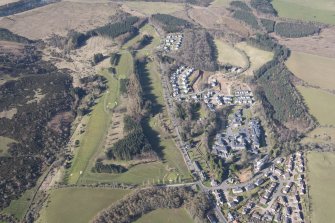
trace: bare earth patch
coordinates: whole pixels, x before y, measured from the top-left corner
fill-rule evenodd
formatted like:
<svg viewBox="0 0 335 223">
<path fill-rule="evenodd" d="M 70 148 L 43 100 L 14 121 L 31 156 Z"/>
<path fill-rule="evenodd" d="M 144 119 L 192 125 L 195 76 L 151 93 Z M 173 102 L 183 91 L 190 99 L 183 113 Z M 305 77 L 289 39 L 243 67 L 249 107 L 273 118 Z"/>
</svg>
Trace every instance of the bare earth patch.
<svg viewBox="0 0 335 223">
<path fill-rule="evenodd" d="M 106 24 L 111 16 L 117 11 L 117 5 L 113 3 L 90 3 L 68 2 L 60 2 L 58 3 L 52 4 L 34 9 L 29 11 L 6 17 L 0 18 L 0 27 L 9 29 L 13 32 L 31 39 L 44 39 L 48 37 L 53 33 L 64 36 L 69 30 L 85 31 Z"/>
</svg>

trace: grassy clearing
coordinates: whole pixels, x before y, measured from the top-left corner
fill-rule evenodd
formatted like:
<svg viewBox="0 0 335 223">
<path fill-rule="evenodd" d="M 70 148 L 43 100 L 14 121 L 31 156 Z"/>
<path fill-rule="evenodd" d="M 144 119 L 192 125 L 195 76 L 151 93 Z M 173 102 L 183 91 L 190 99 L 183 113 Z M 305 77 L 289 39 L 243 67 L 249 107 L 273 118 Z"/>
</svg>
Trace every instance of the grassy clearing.
<svg viewBox="0 0 335 223">
<path fill-rule="evenodd" d="M 0 157 L 3 156 L 8 156 L 9 154 L 7 152 L 9 148 L 9 146 L 7 146 L 11 143 L 15 143 L 16 141 L 10 138 L 6 137 L 0 136 Z"/>
<path fill-rule="evenodd" d="M 107 207 L 124 196 L 130 192 L 129 190 L 114 189 L 100 188 L 64 188 L 52 190 L 49 199 L 46 206 L 42 210 L 40 219 L 36 222 L 45 223 L 43 222 L 54 223 L 80 223 L 89 222 L 98 212 Z"/>
<path fill-rule="evenodd" d="M 316 21 L 328 24 L 335 24 L 335 4 L 333 0 L 320 0 L 316 1 L 312 0 L 273 0 L 272 3 L 274 7 L 278 12 L 280 17 L 284 17 L 309 21 Z"/>
<path fill-rule="evenodd" d="M 93 111 L 89 115 L 89 119 L 86 130 L 84 134 L 81 138 L 80 146 L 75 153 L 75 157 L 71 168 L 68 174 L 68 184 L 76 184 L 81 175 L 85 172 L 90 172 L 90 168 L 86 168 L 92 165 L 88 165 L 92 157 L 96 152 L 101 150 L 104 137 L 111 117 L 110 113 L 106 112 L 106 107 L 113 107 L 117 102 L 119 94 L 119 80 L 115 78 L 104 69 L 101 74 L 107 78 L 108 82 L 109 89 L 99 100 L 97 104 L 93 107 Z M 127 76 L 130 72 L 133 72 L 132 67 L 128 65 L 132 63 L 132 58 L 129 52 L 126 51 L 121 53 L 121 58 L 119 63 L 117 67 L 116 67 L 119 78 L 123 78 Z"/>
<path fill-rule="evenodd" d="M 325 89 L 335 90 L 335 72 L 334 74 L 335 66 L 335 58 L 328 58 L 309 54 L 297 52 L 292 52 L 291 55 L 286 63 L 288 67 L 296 76 L 310 84 L 318 86 Z"/>
<path fill-rule="evenodd" d="M 149 213 L 143 216 L 134 223 L 172 223 L 176 222 L 189 223 L 193 223 L 193 221 L 191 217 L 184 208 L 181 208 L 177 209 L 159 209 Z"/>
<path fill-rule="evenodd" d="M 335 153 L 327 152 L 329 153 L 322 153 L 312 152 L 307 154 L 307 158 L 308 174 L 310 190 L 310 201 L 312 206 L 311 215 L 311 222 L 332 222 L 335 217 L 335 213 L 333 210 L 335 199 L 334 195 L 335 193 L 335 186 L 334 188 L 335 180 L 334 176 L 335 168 Z"/>
<path fill-rule="evenodd" d="M 244 67 L 247 65 L 247 58 L 232 46 L 225 42 L 219 39 L 215 39 L 215 43 L 217 47 L 218 53 L 218 59 L 219 63 L 223 64 L 227 64 L 227 63 L 235 66 Z"/>
<path fill-rule="evenodd" d="M 297 87 L 297 88 L 304 98 L 307 105 L 309 109 L 311 114 L 318 120 L 321 125 L 335 125 L 335 112 L 334 114 L 335 106 L 335 95 L 332 94 L 328 92 L 318 89 L 300 86 Z"/>
<path fill-rule="evenodd" d="M 149 15 L 153 14 L 160 13 L 168 14 L 183 10 L 184 6 L 183 4 L 178 3 L 158 2 L 142 2 L 144 1 L 139 2 L 133 1 L 134 2 L 129 2 L 123 3 L 127 6 L 132 10 L 137 11 L 144 14 Z"/>
<path fill-rule="evenodd" d="M 242 50 L 246 53 L 249 58 L 250 62 L 250 67 L 245 73 L 248 75 L 253 75 L 253 72 L 257 70 L 259 68 L 264 64 L 272 59 L 274 54 L 272 52 L 266 51 L 253 47 L 249 45 L 245 42 L 241 42 L 237 44 L 236 43 L 236 47 Z"/>
<path fill-rule="evenodd" d="M 304 138 L 302 142 L 305 143 L 313 142 L 314 143 L 319 143 L 330 142 L 335 143 L 335 128 L 329 127 L 318 127 L 312 131 Z"/>
</svg>

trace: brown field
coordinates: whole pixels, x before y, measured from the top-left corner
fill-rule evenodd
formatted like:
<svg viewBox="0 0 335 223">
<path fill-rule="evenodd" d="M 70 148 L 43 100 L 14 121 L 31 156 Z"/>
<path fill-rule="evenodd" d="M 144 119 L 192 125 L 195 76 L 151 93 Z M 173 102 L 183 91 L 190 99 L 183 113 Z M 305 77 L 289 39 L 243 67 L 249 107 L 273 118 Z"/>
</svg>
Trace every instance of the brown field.
<svg viewBox="0 0 335 223">
<path fill-rule="evenodd" d="M 239 179 L 241 183 L 248 181 L 252 178 L 253 174 L 251 170 L 251 168 L 246 169 L 242 170 L 241 170 L 238 175 Z"/>
<path fill-rule="evenodd" d="M 86 31 L 95 27 L 105 25 L 108 21 L 109 17 L 115 13 L 117 8 L 116 4 L 112 3 L 90 3 L 68 2 L 57 2 L 59 3 L 52 4 L 34 9 L 29 11 L 6 17 L 0 18 L 0 27 L 8 29 L 15 33 L 33 39 L 43 39 L 48 37 L 52 34 L 65 35 L 69 30 Z"/>
<path fill-rule="evenodd" d="M 73 85 L 78 87 L 79 83 L 79 79 L 86 76 L 92 75 L 100 70 L 104 67 L 108 67 L 110 64 L 108 59 L 99 63 L 97 66 L 92 67 L 91 62 L 93 58 L 93 55 L 97 53 L 101 53 L 106 56 L 111 52 L 115 52 L 116 48 L 113 40 L 107 38 L 96 36 L 98 37 L 93 37 L 88 40 L 86 45 L 77 50 L 73 50 L 69 56 L 71 59 L 70 61 L 62 58 L 56 58 L 51 55 L 52 52 L 60 52 L 60 50 L 55 48 L 46 48 L 44 51 L 44 60 L 51 61 L 60 69 L 68 69 L 72 71 L 72 75 L 74 79 Z"/>
<path fill-rule="evenodd" d="M 280 43 L 289 47 L 292 51 L 296 51 L 313 54 L 321 56 L 335 58 L 335 27 L 329 27 L 331 28 L 323 29 L 321 32 L 319 36 L 313 36 L 298 38 L 278 38 Z"/>
<path fill-rule="evenodd" d="M 292 73 L 312 86 L 316 86 L 320 87 L 324 89 L 335 90 L 335 59 L 331 58 L 324 57 L 298 52 L 293 51 L 290 56 L 286 63 L 286 64 Z"/>
<path fill-rule="evenodd" d="M 140 2 L 132 1 L 128 1 L 130 2 L 125 2 L 123 6 L 122 5 L 123 10 L 129 8 L 126 11 L 132 14 L 137 13 L 141 15 L 149 15 L 159 13 L 170 14 L 184 9 L 184 4 L 179 3 L 161 2 L 143 2 L 145 1 Z"/>
<path fill-rule="evenodd" d="M 211 6 L 207 7 L 193 7 L 193 8 L 189 10 L 189 14 L 190 18 L 204 27 L 212 29 L 227 30 L 237 33 L 243 36 L 248 36 L 250 32 L 251 31 L 247 28 L 243 26 L 237 21 L 228 16 L 228 11 L 225 9 L 221 7 L 216 7 Z"/>
<path fill-rule="evenodd" d="M 1 0 L 0 2 L 0 6 L 15 2 L 20 1 L 18 0 Z"/>
</svg>

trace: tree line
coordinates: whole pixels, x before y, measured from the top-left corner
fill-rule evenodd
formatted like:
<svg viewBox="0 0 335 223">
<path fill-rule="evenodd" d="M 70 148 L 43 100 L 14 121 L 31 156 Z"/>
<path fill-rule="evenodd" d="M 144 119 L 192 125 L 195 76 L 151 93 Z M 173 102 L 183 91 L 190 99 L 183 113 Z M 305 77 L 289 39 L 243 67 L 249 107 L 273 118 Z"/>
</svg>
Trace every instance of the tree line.
<svg viewBox="0 0 335 223">
<path fill-rule="evenodd" d="M 97 223 L 125 223 L 132 222 L 144 215 L 157 209 L 164 208 L 180 208 L 185 207 L 196 222 L 207 222 L 206 215 L 211 210 L 211 205 L 209 200 L 206 195 L 199 192 L 197 193 L 186 187 L 180 187 L 160 188 L 151 188 L 139 190 L 127 196 L 121 200 L 115 203 L 95 216 L 92 222 Z"/>
</svg>

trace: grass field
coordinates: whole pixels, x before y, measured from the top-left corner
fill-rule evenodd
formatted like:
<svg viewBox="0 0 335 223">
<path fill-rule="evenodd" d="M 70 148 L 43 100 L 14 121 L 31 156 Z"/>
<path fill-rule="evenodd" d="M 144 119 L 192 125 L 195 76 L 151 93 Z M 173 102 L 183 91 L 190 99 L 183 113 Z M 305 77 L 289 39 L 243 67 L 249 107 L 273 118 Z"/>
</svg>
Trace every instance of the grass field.
<svg viewBox="0 0 335 223">
<path fill-rule="evenodd" d="M 123 3 L 127 6 L 132 10 L 149 15 L 159 13 L 170 14 L 179 11 L 183 10 L 184 6 L 184 5 L 179 3 L 159 2 L 143 2 L 145 1 L 138 2 L 134 1 L 130 1 L 125 3 Z"/>
<path fill-rule="evenodd" d="M 312 152 L 307 154 L 308 178 L 308 183 L 310 187 L 310 195 L 311 199 L 310 201 L 312 206 L 311 215 L 311 222 L 332 222 L 335 218 L 334 206 L 335 198 L 335 186 L 334 188 L 335 180 L 334 176 L 335 168 L 335 153 L 322 153 Z"/>
<path fill-rule="evenodd" d="M 59 189 L 52 190 L 50 194 L 49 201 L 46 206 L 42 210 L 40 219 L 36 222 L 45 223 L 45 222 L 52 223 L 88 223 L 98 212 L 112 204 L 114 202 L 120 199 L 131 191 L 128 190 L 96 188 L 63 188 Z"/>
<path fill-rule="evenodd" d="M 335 95 L 319 89 L 312 88 L 300 86 L 297 87 L 297 88 L 304 98 L 307 105 L 309 109 L 311 114 L 316 118 L 321 125 L 335 125 L 335 112 L 334 114 L 335 106 Z"/>
<path fill-rule="evenodd" d="M 236 66 L 243 67 L 247 66 L 247 59 L 242 53 L 237 50 L 232 46 L 225 42 L 219 39 L 215 39 L 215 43 L 217 47 L 218 53 L 218 59 L 219 63 L 224 64 L 228 64 L 226 63 Z"/>
<path fill-rule="evenodd" d="M 228 0 L 214 0 L 211 4 L 212 7 L 222 7 L 229 6 L 229 3 L 232 1 Z"/>
<path fill-rule="evenodd" d="M 91 158 L 102 146 L 103 139 L 105 135 L 111 115 L 106 111 L 106 106 L 114 106 L 118 99 L 119 91 L 119 80 L 112 77 L 109 73 L 104 70 L 102 73 L 107 79 L 109 88 L 107 92 L 100 98 L 98 103 L 94 106 L 93 110 L 89 115 L 89 121 L 86 130 L 84 134 L 81 138 L 80 146 L 75 153 L 75 157 L 71 168 L 68 174 L 68 184 L 76 184 L 78 180 L 83 172 L 90 171 L 90 169 L 87 169 L 89 162 Z M 132 66 L 128 66 L 132 63 L 132 58 L 129 52 L 126 51 L 121 53 L 121 58 L 117 68 L 118 77 L 124 77 L 128 75 L 132 70 Z"/>
<path fill-rule="evenodd" d="M 328 58 L 309 54 L 297 52 L 293 51 L 286 64 L 290 70 L 292 72 L 298 77 L 303 80 L 312 85 L 315 85 L 325 89 L 335 90 L 335 58 Z"/>
<path fill-rule="evenodd" d="M 273 53 L 268 51 L 266 51 L 253 47 L 249 45 L 245 42 L 241 42 L 237 44 L 236 43 L 236 47 L 242 50 L 246 53 L 249 58 L 250 62 L 250 67 L 245 73 L 248 75 L 253 75 L 253 72 L 257 70 L 259 68 L 264 64 L 269 61 L 273 58 Z"/>
<path fill-rule="evenodd" d="M 99 182 L 116 182 L 134 184 L 153 184 L 171 180 L 175 181 L 178 175 L 178 179 L 190 177 L 189 173 L 180 153 L 171 139 L 162 136 L 165 136 L 161 131 L 160 123 L 157 121 L 157 117 L 151 117 L 148 121 L 145 127 L 146 134 L 150 134 L 149 137 L 152 141 L 151 143 L 155 148 L 159 146 L 162 150 L 163 160 L 157 162 L 146 164 L 141 164 L 134 166 L 124 173 L 120 174 L 97 174 L 90 171 L 95 161 L 95 154 L 102 152 L 97 139 L 96 142 L 97 147 L 91 150 L 94 154 L 90 153 L 87 157 L 91 157 L 87 166 L 86 171 L 84 171 L 78 182 L 80 184 L 87 184 Z M 153 95 L 157 104 L 164 108 L 164 102 L 161 83 L 160 76 L 154 61 L 150 61 L 147 65 L 147 76 L 146 78 L 149 86 L 144 87 L 150 89 L 150 92 L 145 92 L 143 93 Z M 149 45 L 137 52 L 136 56 L 139 57 L 150 55 L 152 52 L 160 43 L 158 35 L 152 26 L 145 25 L 140 31 L 140 35 L 148 34 L 154 37 L 153 41 Z M 128 62 L 123 64 L 121 60 L 119 67 L 118 74 L 128 73 L 130 71 L 124 70 L 120 70 L 130 67 Z M 126 49 L 136 42 L 141 38 L 138 36 L 128 42 L 123 46 L 123 50 L 127 53 Z M 110 92 L 111 96 L 117 93 Z M 117 91 L 118 93 L 118 87 L 116 87 Z"/>
<path fill-rule="evenodd" d="M 16 142 L 16 141 L 10 138 L 6 137 L 0 136 L 0 156 L 7 156 L 8 154 L 7 152 L 9 148 L 8 145 L 8 144 Z"/>
<path fill-rule="evenodd" d="M 35 189 L 31 189 L 26 191 L 25 191 L 21 197 L 19 199 L 11 201 L 10 206 L 9 206 L 2 211 L 3 212 L 7 214 L 12 215 L 18 219 L 22 219 L 24 215 L 27 210 L 30 203 L 30 200 L 33 196 Z"/>
<path fill-rule="evenodd" d="M 313 142 L 314 143 L 319 143 L 330 142 L 335 143 L 335 127 L 319 127 L 308 133 L 308 134 L 303 140 L 302 142 L 305 143 Z"/>
<path fill-rule="evenodd" d="M 177 222 L 184 223 L 193 223 L 193 221 L 191 217 L 184 208 L 181 208 L 177 209 L 159 209 L 149 213 L 141 217 L 141 218 L 134 222 L 135 223 L 173 223 Z"/>
<path fill-rule="evenodd" d="M 335 24 L 335 2 L 332 0 L 317 0 L 319 1 L 311 0 L 273 0 L 272 3 L 274 7 L 278 12 L 280 17 L 285 17 L 295 19 L 299 19 L 309 21 L 316 21 L 329 24 Z"/>
</svg>

